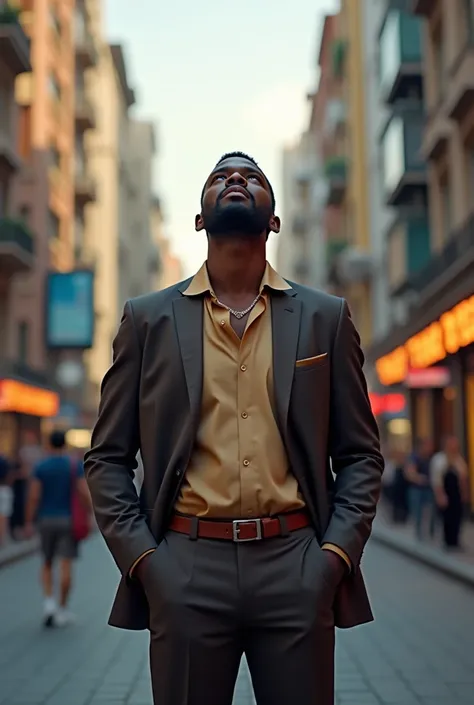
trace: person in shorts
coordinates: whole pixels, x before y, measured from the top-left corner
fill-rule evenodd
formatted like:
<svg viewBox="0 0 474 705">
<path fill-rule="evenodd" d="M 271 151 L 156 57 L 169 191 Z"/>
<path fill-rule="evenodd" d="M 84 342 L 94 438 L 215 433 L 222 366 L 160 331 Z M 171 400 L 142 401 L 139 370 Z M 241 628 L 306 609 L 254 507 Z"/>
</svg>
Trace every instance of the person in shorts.
<svg viewBox="0 0 474 705">
<path fill-rule="evenodd" d="M 44 626 L 65 626 L 74 620 L 73 616 L 67 609 L 72 583 L 72 562 L 77 556 L 77 544 L 73 536 L 71 511 L 73 489 L 77 492 L 86 506 L 90 508 L 90 496 L 84 477 L 83 464 L 69 455 L 66 447 L 65 432 L 55 430 L 50 437 L 50 453 L 35 466 L 32 473 L 27 511 L 27 535 L 35 533 L 33 524 L 36 520 L 40 536 L 43 560 L 41 577 L 44 596 Z M 59 603 L 54 595 L 54 567 L 56 560 L 59 561 L 60 584 L 59 589 Z"/>
<path fill-rule="evenodd" d="M 13 493 L 10 484 L 10 465 L 5 456 L 0 455 L 0 547 L 6 542 L 9 522 L 13 507 Z"/>
</svg>

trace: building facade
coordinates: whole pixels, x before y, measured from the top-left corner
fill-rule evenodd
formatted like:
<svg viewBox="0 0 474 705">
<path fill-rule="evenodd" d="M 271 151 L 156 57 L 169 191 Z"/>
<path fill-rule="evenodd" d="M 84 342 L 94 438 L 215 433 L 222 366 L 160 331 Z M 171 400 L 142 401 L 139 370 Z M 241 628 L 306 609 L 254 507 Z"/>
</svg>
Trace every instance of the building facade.
<svg viewBox="0 0 474 705">
<path fill-rule="evenodd" d="M 354 3 L 343 0 L 340 12 L 325 18 L 319 53 L 319 84 L 314 96 L 309 130 L 320 136 L 320 149 L 327 185 L 324 219 L 328 289 L 347 298 L 365 346 L 370 342 L 372 333 L 371 292 L 372 261 L 370 251 L 366 144 L 364 67 L 362 46 L 363 42 L 362 8 L 360 3 Z"/>
<path fill-rule="evenodd" d="M 381 383 L 393 389 L 401 384 L 410 391 L 412 436 L 430 436 L 438 446 L 444 435 L 454 433 L 460 440 L 472 473 L 474 473 L 474 221 L 472 193 L 474 170 L 474 10 L 472 2 L 453 2 L 449 0 L 417 0 L 412 3 L 412 12 L 423 20 L 422 39 L 425 120 L 421 126 L 421 155 L 427 162 L 426 174 L 429 212 L 429 255 L 425 264 L 414 274 L 407 273 L 404 289 L 412 296 L 406 324 L 396 326 L 372 353 Z"/>
<path fill-rule="evenodd" d="M 282 205 L 282 229 L 277 241 L 277 269 L 286 278 L 312 287 L 321 288 L 325 286 L 325 244 L 323 238 L 322 218 L 323 208 L 323 195 L 321 191 L 324 185 L 316 139 L 313 133 L 308 131 L 303 134 L 298 143 L 284 149 L 282 157 L 283 200 Z"/>
</svg>

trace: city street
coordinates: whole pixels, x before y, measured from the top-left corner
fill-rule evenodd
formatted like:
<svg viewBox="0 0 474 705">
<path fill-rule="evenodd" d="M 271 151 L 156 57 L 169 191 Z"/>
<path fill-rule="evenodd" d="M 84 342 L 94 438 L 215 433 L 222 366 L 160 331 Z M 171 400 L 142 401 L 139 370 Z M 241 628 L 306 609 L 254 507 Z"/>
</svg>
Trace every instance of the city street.
<svg viewBox="0 0 474 705">
<path fill-rule="evenodd" d="M 377 617 L 373 625 L 338 634 L 337 663 L 337 705 L 473 705 L 474 673 L 472 667 L 472 649 L 474 630 L 473 594 L 469 589 L 373 543 L 367 550 L 365 570 Z M 79 618 L 78 625 L 67 629 L 46 631 L 40 627 L 41 603 L 37 583 L 38 558 L 34 556 L 0 570 L 0 705 L 150 705 L 151 700 L 147 666 L 147 638 L 145 633 L 129 633 L 108 628 L 105 623 L 117 576 L 116 570 L 100 539 L 96 537 L 85 549 L 84 558 L 78 569 L 78 587 L 75 593 L 73 607 Z M 250 705 L 253 701 L 247 672 L 243 667 L 235 697 L 235 705 Z"/>
</svg>

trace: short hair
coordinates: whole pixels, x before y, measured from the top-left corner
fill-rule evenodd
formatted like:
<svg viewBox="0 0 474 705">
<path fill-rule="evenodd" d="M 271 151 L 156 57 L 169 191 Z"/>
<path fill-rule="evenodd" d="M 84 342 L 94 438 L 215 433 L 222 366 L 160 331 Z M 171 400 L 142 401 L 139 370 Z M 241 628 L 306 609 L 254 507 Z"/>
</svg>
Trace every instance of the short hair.
<svg viewBox="0 0 474 705">
<path fill-rule="evenodd" d="M 51 447 L 56 449 L 60 449 L 65 447 L 66 443 L 66 435 L 64 431 L 60 430 L 54 430 L 50 435 L 50 439 L 49 439 Z"/>
<path fill-rule="evenodd" d="M 240 158 L 250 162 L 255 165 L 260 172 L 264 175 L 266 180 L 269 187 L 271 198 L 273 211 L 275 210 L 276 202 L 274 192 L 272 186 L 270 182 L 257 162 L 253 157 L 241 151 L 234 151 L 223 154 L 220 158 L 215 165 L 213 169 L 214 170 L 224 161 L 230 158 Z M 201 206 L 203 200 L 206 184 L 204 184 L 201 195 Z"/>
</svg>

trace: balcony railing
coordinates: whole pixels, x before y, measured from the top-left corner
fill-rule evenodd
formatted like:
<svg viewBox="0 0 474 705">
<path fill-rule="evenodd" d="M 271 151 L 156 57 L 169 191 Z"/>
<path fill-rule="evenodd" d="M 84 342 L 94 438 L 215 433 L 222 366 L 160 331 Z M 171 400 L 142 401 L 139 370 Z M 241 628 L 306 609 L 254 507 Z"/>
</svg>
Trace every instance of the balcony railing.
<svg viewBox="0 0 474 705">
<path fill-rule="evenodd" d="M 25 72 L 31 71 L 30 54 L 30 43 L 20 23 L 19 19 L 20 15 L 18 10 L 8 5 L 0 6 L 0 58 L 5 65 L 10 69 L 15 76 Z"/>
<path fill-rule="evenodd" d="M 76 123 L 79 129 L 82 130 L 94 129 L 96 122 L 96 117 L 94 107 L 92 103 L 83 91 L 76 91 L 75 100 L 75 109 Z"/>
<path fill-rule="evenodd" d="M 30 269 L 33 264 L 34 250 L 34 240 L 32 234 L 23 222 L 14 220 L 9 218 L 0 219 L 0 268 L 8 274 L 13 274 Z"/>
<path fill-rule="evenodd" d="M 445 273 L 451 267 L 462 260 L 467 260 L 469 252 L 474 253 L 474 215 L 469 218 L 464 226 L 457 231 L 445 245 L 441 252 L 435 254 L 424 268 L 417 274 L 410 278 L 410 288 L 420 294 Z"/>
<path fill-rule="evenodd" d="M 400 99 L 405 99 L 417 96 L 421 101 L 423 91 L 422 68 L 422 23 L 419 18 L 405 12 L 395 11 L 387 15 L 380 37 L 380 62 L 381 88 L 388 104 L 392 104 Z"/>
<path fill-rule="evenodd" d="M 345 157 L 333 157 L 326 162 L 325 167 L 325 173 L 328 184 L 328 192 L 327 201 L 328 205 L 338 205 L 342 202 L 346 188 L 347 176 L 347 163 Z"/>
</svg>

